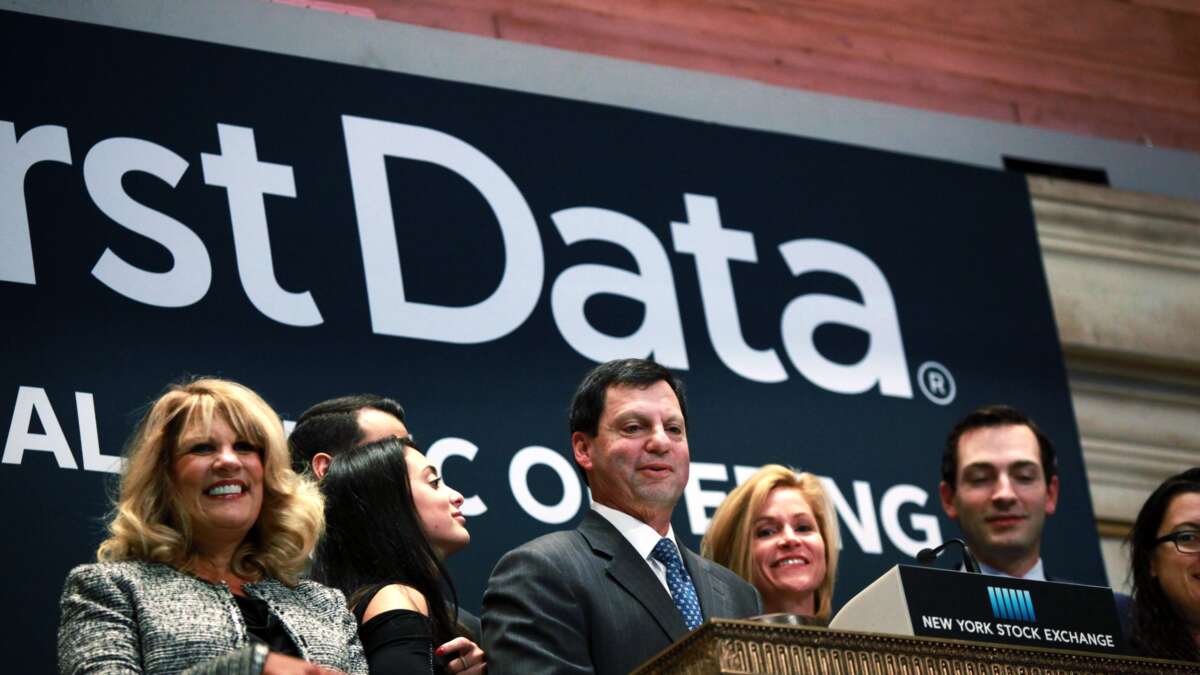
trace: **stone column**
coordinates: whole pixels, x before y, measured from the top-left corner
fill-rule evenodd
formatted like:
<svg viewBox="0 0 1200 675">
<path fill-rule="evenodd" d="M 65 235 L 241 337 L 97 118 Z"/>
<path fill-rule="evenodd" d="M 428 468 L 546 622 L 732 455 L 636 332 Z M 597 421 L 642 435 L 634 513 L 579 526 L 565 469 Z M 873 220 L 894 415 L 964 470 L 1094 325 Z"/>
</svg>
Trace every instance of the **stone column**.
<svg viewBox="0 0 1200 675">
<path fill-rule="evenodd" d="M 1109 578 L 1115 588 L 1126 588 L 1127 552 L 1120 546 L 1147 495 L 1167 476 L 1200 464 L 1200 203 L 1039 177 L 1028 178 L 1036 222 L 1063 351 Z"/>
</svg>

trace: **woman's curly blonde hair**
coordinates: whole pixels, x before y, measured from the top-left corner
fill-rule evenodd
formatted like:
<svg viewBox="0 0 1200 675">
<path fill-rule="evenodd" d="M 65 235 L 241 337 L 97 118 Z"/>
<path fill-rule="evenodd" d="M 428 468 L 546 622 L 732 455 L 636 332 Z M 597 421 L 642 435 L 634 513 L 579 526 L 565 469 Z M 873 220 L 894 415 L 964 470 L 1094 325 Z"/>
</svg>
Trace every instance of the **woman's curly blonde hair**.
<svg viewBox="0 0 1200 675">
<path fill-rule="evenodd" d="M 717 509 L 701 542 L 702 555 L 730 569 L 753 585 L 758 586 L 751 544 L 753 524 L 772 490 L 782 488 L 799 490 L 811 508 L 825 545 L 825 577 L 814 593 L 814 617 L 825 621 L 829 621 L 840 546 L 837 523 L 827 494 L 818 478 L 811 473 L 799 472 L 779 464 L 771 464 L 763 467 L 731 492 Z"/>
<path fill-rule="evenodd" d="M 324 504 L 316 486 L 294 473 L 280 417 L 257 393 L 235 382 L 208 377 L 173 385 L 152 405 L 126 448 L 126 460 L 108 529 L 110 535 L 96 550 L 99 561 L 138 560 L 161 562 L 185 571 L 193 571 L 197 553 L 192 542 L 193 530 L 189 512 L 172 482 L 171 467 L 181 438 L 208 435 L 215 415 L 223 419 L 239 437 L 261 450 L 263 469 L 263 499 L 259 517 L 232 559 L 232 572 L 249 579 L 269 577 L 294 586 L 324 528 Z"/>
</svg>

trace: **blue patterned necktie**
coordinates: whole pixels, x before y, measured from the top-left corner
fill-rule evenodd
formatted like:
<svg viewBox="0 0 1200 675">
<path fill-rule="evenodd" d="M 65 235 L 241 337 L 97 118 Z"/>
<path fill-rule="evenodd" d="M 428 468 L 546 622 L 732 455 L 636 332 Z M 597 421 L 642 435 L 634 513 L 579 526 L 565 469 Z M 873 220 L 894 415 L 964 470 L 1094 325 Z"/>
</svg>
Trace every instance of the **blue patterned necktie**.
<svg viewBox="0 0 1200 675">
<path fill-rule="evenodd" d="M 673 542 L 667 538 L 662 538 L 656 545 L 651 553 L 652 557 L 662 563 L 666 568 L 666 576 L 671 596 L 689 630 L 695 630 L 703 621 L 703 616 L 695 589 Z"/>
</svg>

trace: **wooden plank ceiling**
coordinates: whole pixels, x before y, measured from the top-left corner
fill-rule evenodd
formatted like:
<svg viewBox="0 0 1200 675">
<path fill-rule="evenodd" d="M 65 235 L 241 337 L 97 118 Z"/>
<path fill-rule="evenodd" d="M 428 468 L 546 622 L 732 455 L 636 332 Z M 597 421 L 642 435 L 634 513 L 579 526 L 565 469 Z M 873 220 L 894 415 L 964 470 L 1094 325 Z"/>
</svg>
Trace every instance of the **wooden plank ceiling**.
<svg viewBox="0 0 1200 675">
<path fill-rule="evenodd" d="M 342 4 L 368 9 L 381 19 L 757 80 L 782 86 L 1160 146 L 1200 151 L 1200 0 L 410 0 L 348 0 Z"/>
</svg>

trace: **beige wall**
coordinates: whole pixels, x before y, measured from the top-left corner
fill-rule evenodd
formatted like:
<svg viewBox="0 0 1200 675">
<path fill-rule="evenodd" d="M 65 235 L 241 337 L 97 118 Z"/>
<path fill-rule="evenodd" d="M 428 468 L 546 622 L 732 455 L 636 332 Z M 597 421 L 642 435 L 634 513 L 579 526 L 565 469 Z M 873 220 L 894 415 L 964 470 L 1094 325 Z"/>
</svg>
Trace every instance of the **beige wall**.
<svg viewBox="0 0 1200 675">
<path fill-rule="evenodd" d="M 1031 177 L 1035 215 L 1060 336 L 1062 342 L 1095 510 L 1111 583 L 1122 586 L 1126 564 L 1119 542 L 1148 494 L 1164 477 L 1200 463 L 1200 203 Z"/>
</svg>

